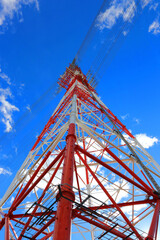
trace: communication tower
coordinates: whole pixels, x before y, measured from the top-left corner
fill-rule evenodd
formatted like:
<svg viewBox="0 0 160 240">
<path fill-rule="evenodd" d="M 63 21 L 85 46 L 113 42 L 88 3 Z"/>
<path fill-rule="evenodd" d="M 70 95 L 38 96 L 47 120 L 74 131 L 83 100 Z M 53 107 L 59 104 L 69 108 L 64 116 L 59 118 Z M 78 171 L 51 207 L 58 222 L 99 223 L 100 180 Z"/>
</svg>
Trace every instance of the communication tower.
<svg viewBox="0 0 160 240">
<path fill-rule="evenodd" d="M 5 228 L 5 240 L 14 239 L 42 239 L 64 240 L 77 239 L 125 239 L 129 240 L 136 239 L 141 239 L 152 240 L 157 238 L 160 204 L 160 189 L 157 183 L 160 176 L 160 166 L 148 153 L 132 134 L 110 110 L 106 106 L 98 96 L 92 84 L 94 79 L 89 80 L 82 72 L 80 68 L 73 62 L 66 70 L 59 80 L 59 85 L 66 90 L 65 94 L 42 131 L 4 196 L 0 201 L 1 213 L 0 229 Z M 10 204 L 11 197 L 14 197 L 14 201 Z"/>
</svg>

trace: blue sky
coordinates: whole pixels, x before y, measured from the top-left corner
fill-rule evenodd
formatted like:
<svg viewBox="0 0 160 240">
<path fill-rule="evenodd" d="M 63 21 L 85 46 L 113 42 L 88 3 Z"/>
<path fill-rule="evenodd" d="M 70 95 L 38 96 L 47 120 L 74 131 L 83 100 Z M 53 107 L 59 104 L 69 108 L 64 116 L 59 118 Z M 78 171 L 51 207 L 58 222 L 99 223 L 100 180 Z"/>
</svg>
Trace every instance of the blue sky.
<svg viewBox="0 0 160 240">
<path fill-rule="evenodd" d="M 0 191 L 0 197 L 2 197 L 11 180 L 22 163 L 44 125 L 49 118 L 64 92 L 62 92 L 54 98 L 57 78 L 64 72 L 66 67 L 71 63 L 83 41 L 83 40 L 103 1 L 87 0 L 76 1 L 70 0 L 66 1 L 36 0 L 0 0 L 0 179 L 4 184 Z M 160 5 L 158 1 L 148 0 L 142 0 L 141 13 L 127 33 L 122 43 L 117 41 L 117 49 L 116 46 L 106 60 L 105 69 L 97 87 L 97 91 L 102 100 L 111 110 L 143 144 L 159 164 L 160 148 L 160 111 L 159 113 L 160 101 L 159 95 L 160 85 Z M 91 58 L 83 58 L 83 66 L 85 70 L 89 70 Z M 107 29 L 108 23 L 104 17 L 103 23 Z M 114 8 L 116 16 L 115 21 L 120 17 Z M 101 43 L 97 42 L 97 47 Z"/>
</svg>

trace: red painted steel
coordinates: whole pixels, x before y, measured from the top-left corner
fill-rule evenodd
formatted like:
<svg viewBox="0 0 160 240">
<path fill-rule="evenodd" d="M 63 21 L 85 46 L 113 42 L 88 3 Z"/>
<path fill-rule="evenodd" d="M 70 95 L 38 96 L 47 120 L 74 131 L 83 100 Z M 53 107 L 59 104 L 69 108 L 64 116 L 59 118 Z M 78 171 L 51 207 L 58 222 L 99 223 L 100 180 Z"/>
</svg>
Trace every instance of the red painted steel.
<svg viewBox="0 0 160 240">
<path fill-rule="evenodd" d="M 103 191 L 107 196 L 110 200 L 114 206 L 118 211 L 126 222 L 130 227 L 134 233 L 135 233 L 138 238 L 138 239 L 142 240 L 142 238 L 135 228 L 126 216 L 121 209 L 117 204 L 115 201 L 106 189 L 102 184 L 98 178 L 96 176 L 89 166 L 88 166 L 80 154 L 77 151 L 77 153 L 79 157 L 83 163 L 87 168 L 96 181 Z"/>
<path fill-rule="evenodd" d="M 137 239 L 142 240 L 143 238 L 135 227 L 135 218 L 137 218 L 155 204 L 156 204 L 150 228 L 146 240 L 151 240 L 156 239 L 158 228 L 160 206 L 160 202 L 158 194 L 154 192 L 154 189 L 142 171 L 144 178 L 142 179 L 138 176 L 118 157 L 110 149 L 115 149 L 113 143 L 118 140 L 118 136 L 106 135 L 106 139 L 111 142 L 111 145 L 108 144 L 98 152 L 96 149 L 88 152 L 91 145 L 97 140 L 90 140 L 86 145 L 86 139 L 89 134 L 86 137 L 82 129 L 82 144 L 83 148 L 78 145 L 75 145 L 76 141 L 75 124 L 70 122 L 66 142 L 66 148 L 61 141 L 56 148 L 61 151 L 49 165 L 41 174 L 41 169 L 52 154 L 49 146 L 42 154 L 38 153 L 35 157 L 42 160 L 27 183 L 21 185 L 17 194 L 9 210 L 8 214 L 5 214 L 0 222 L 0 230 L 5 224 L 5 240 L 9 240 L 9 226 L 11 227 L 16 239 L 21 240 L 23 234 L 25 234 L 28 227 L 35 231 L 31 239 L 39 239 L 43 240 L 48 238 L 53 235 L 53 240 L 71 240 L 71 223 L 72 219 L 76 218 L 80 219 L 105 231 L 109 231 L 117 237 L 129 240 L 133 239 L 126 235 L 126 227 L 136 235 Z M 114 128 L 104 115 L 103 109 L 99 107 L 90 91 L 97 93 L 94 89 L 88 82 L 86 77 L 78 66 L 72 64 L 66 70 L 59 80 L 59 84 L 66 89 L 65 97 L 49 120 L 32 148 L 33 151 L 40 143 L 44 141 L 46 133 L 51 133 L 51 129 L 61 118 L 62 121 L 55 131 L 57 137 L 58 127 L 62 128 L 65 121 L 68 121 L 68 113 L 62 118 L 64 112 L 71 102 L 74 94 L 77 94 L 77 111 L 79 116 L 83 117 L 83 121 L 91 125 L 94 124 L 93 131 L 101 129 L 101 134 L 106 134 L 105 129 L 102 129 L 99 122 L 94 123 L 92 118 L 90 119 L 83 109 L 83 103 L 90 109 L 89 114 L 101 115 L 103 121 L 114 131 Z M 51 219 L 45 222 L 43 227 L 35 227 L 31 223 L 32 218 L 41 217 L 43 212 L 38 211 L 38 205 L 34 207 L 31 213 L 26 213 L 25 215 L 20 212 L 13 213 L 36 186 L 45 176 L 50 171 L 51 175 L 45 188 L 41 191 L 41 195 L 37 203 L 40 204 L 44 197 L 61 165 L 62 161 L 64 161 L 61 179 L 60 191 L 57 195 L 58 205 L 56 211 L 52 212 L 49 211 L 43 214 L 50 215 Z M 106 195 L 111 203 L 98 206 L 91 205 L 89 210 L 115 209 L 123 218 L 123 226 L 118 225 L 124 230 L 111 228 L 111 226 L 97 218 L 88 216 L 83 206 L 73 210 L 72 206 L 75 196 L 73 190 L 73 174 L 76 180 L 80 202 L 82 202 L 83 193 L 81 192 L 80 181 L 87 187 L 94 180 Z M 107 189 L 104 186 L 97 176 L 99 174 L 97 170 L 100 165 L 116 175 L 116 177 L 124 179 L 128 183 L 142 191 L 141 196 L 146 195 L 148 198 L 139 198 L 135 201 L 134 197 L 129 199 L 125 202 L 117 202 Z M 123 211 L 123 207 L 139 205 L 148 204 L 147 208 L 130 221 Z M 126 134 L 132 138 L 134 137 L 113 113 L 107 107 L 103 106 L 116 126 L 118 127 L 119 131 Z M 105 152 L 111 156 L 131 177 L 129 177 L 102 161 Z M 17 222 L 23 226 L 18 238 L 10 220 Z M 85 177 L 83 178 L 80 176 L 78 168 L 79 162 L 83 163 L 85 170 Z M 98 165 L 94 171 L 89 165 L 90 160 L 96 162 Z M 53 231 L 49 233 L 45 229 L 55 222 Z M 119 144 L 118 148 L 124 147 L 124 144 Z M 77 83 L 84 85 L 81 89 Z M 51 134 L 51 141 L 55 139 Z M 78 156 L 80 161 L 74 159 Z M 26 218 L 22 222 L 20 218 Z M 54 171 L 51 170 L 54 165 Z M 95 151 L 97 152 L 95 157 Z"/>
<path fill-rule="evenodd" d="M 5 240 L 10 240 L 9 226 L 9 219 L 7 215 L 5 218 Z"/>
<path fill-rule="evenodd" d="M 60 183 L 64 186 L 62 186 L 62 194 L 70 199 L 74 200 L 74 194 L 72 190 L 72 187 L 65 187 L 64 183 L 69 185 L 70 186 L 74 185 L 73 184 L 73 179 L 74 159 L 75 143 L 76 139 L 75 134 L 75 123 L 70 123 L 67 138 L 66 148 L 64 162 L 62 178 L 62 182 Z M 55 225 L 54 229 L 53 240 L 70 240 L 71 223 L 72 215 L 72 202 L 71 202 L 64 198 L 60 198 L 58 205 L 57 210 Z"/>
<path fill-rule="evenodd" d="M 130 173 L 132 177 L 133 177 L 143 186 L 150 191 L 150 194 L 154 191 L 139 177 L 125 164 L 112 152 L 109 148 L 105 147 L 105 151 L 107 151 L 109 155 L 113 157 L 120 165 Z"/>
<path fill-rule="evenodd" d="M 42 240 L 49 239 L 49 237 L 51 237 L 53 235 L 54 231 L 50 232 L 47 236 L 44 236 L 44 237 L 39 240 Z"/>
<path fill-rule="evenodd" d="M 14 201 L 10 209 L 10 212 L 16 209 L 16 205 L 17 207 L 18 205 L 22 200 L 20 200 L 23 196 L 26 191 L 26 189 L 27 191 L 29 187 L 37 175 L 39 171 L 42 167 L 50 155 L 51 153 L 49 150 L 48 152 L 41 163 L 39 165 L 37 168 L 34 172 L 34 173 L 27 183 L 25 187 L 23 189 L 21 193 L 20 191 L 20 194 L 16 197 L 16 201 Z"/>
<path fill-rule="evenodd" d="M 146 176 L 141 169 L 141 172 L 146 180 L 150 186 L 153 191 L 154 189 L 153 187 Z"/>
<path fill-rule="evenodd" d="M 25 225 L 25 223 L 21 221 L 18 219 L 19 220 L 15 219 L 11 219 L 17 223 L 22 224 L 24 227 Z M 33 226 L 29 226 L 30 228 L 38 232 L 39 230 L 39 229 Z M 48 234 L 48 232 L 42 231 L 43 234 L 46 235 Z M 53 219 L 54 219 L 54 218 L 53 217 Z"/>
<path fill-rule="evenodd" d="M 3 218 L 0 222 L 0 231 L 2 229 L 5 224 L 5 218 Z"/>
<path fill-rule="evenodd" d="M 108 169 L 114 173 L 118 175 L 127 181 L 136 186 L 145 192 L 152 196 L 156 198 L 158 198 L 158 196 L 157 195 L 152 192 L 154 191 L 149 191 L 147 187 L 147 189 L 142 185 L 141 185 L 134 181 L 130 178 L 129 178 L 120 172 L 113 168 L 109 165 L 108 165 L 96 157 L 89 153 L 85 150 L 83 149 L 78 145 L 77 144 L 76 149 L 83 153 L 87 156 L 89 157 L 101 165 Z M 125 165 L 127 168 L 127 169 L 129 168 Z"/>
<path fill-rule="evenodd" d="M 38 238 L 36 237 L 38 236 L 49 226 L 55 221 L 55 217 L 53 217 L 53 218 L 48 221 L 50 222 L 48 222 L 38 231 L 37 232 L 34 236 L 31 237 L 34 239 Z"/>
<path fill-rule="evenodd" d="M 154 212 L 152 220 L 149 231 L 148 236 L 144 239 L 148 240 L 152 240 L 154 239 L 156 240 L 155 236 L 157 235 L 157 231 L 159 219 L 160 204 L 160 200 L 157 200 L 156 206 Z"/>
<path fill-rule="evenodd" d="M 136 201 L 132 202 L 118 203 L 116 204 L 120 207 L 123 207 L 136 205 L 140 205 L 147 204 L 147 203 L 152 204 L 158 200 L 156 199 L 151 199 L 153 200 L 148 200 Z M 99 209 L 105 209 L 114 208 L 114 205 L 112 204 L 107 204 L 109 205 L 99 206 L 90 207 L 90 209 L 94 210 Z"/>
<path fill-rule="evenodd" d="M 52 175 L 45 188 L 43 191 L 43 192 L 40 198 L 37 202 L 39 205 L 43 199 L 44 196 L 46 191 L 48 190 L 51 184 L 51 183 L 53 180 L 62 162 L 63 158 L 62 158 L 55 169 Z M 17 239 L 20 240 L 22 239 L 22 234 L 23 236 L 30 223 L 38 208 L 38 206 L 37 204 L 31 213 L 31 215 L 25 225 L 21 233 L 19 238 Z M 36 238 L 38 236 L 37 234 Z"/>
<path fill-rule="evenodd" d="M 9 226 L 10 226 L 15 237 L 15 239 L 18 239 L 18 237 L 14 228 L 10 220 L 9 221 Z"/>
<path fill-rule="evenodd" d="M 55 164 L 61 157 L 63 154 L 64 152 L 64 148 L 54 160 L 45 170 L 38 178 L 30 187 L 25 193 L 23 190 L 23 195 L 21 195 L 20 199 L 18 196 L 17 202 L 16 200 L 14 207 L 13 205 L 11 209 L 10 209 L 9 213 L 10 215 L 12 211 L 13 212 L 16 208 L 25 198 L 34 188 L 42 179 Z M 47 159 L 50 155 L 51 153 L 50 151 L 48 155 L 47 153 Z"/>
<path fill-rule="evenodd" d="M 100 221 L 98 222 L 94 221 L 96 220 L 90 219 L 78 213 L 74 213 L 74 216 L 80 218 L 78 219 L 84 220 L 84 221 L 89 223 L 97 227 L 106 231 L 109 231 L 111 228 L 112 227 Z M 124 234 L 115 229 L 114 229 L 110 231 L 111 233 L 117 236 L 123 238 L 121 239 L 125 239 L 127 236 Z M 128 237 L 127 240 L 133 240 L 132 238 Z M 140 239 L 142 239 L 141 237 Z"/>
</svg>

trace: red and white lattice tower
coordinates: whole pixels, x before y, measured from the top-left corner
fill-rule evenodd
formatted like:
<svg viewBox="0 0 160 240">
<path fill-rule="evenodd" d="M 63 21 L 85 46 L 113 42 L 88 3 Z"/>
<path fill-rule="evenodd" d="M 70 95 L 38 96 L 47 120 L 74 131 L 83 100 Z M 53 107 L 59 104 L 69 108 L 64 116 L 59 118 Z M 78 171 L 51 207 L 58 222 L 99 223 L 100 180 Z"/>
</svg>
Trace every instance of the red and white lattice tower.
<svg viewBox="0 0 160 240">
<path fill-rule="evenodd" d="M 134 239 L 157 239 L 158 225 L 160 206 L 160 189 L 157 182 L 160 176 L 160 167 L 136 139 L 110 110 L 105 105 L 98 97 L 95 90 L 77 65 L 71 64 L 66 70 L 59 80 L 60 86 L 66 89 L 66 92 L 53 114 L 45 126 L 14 179 L 4 196 L 0 201 L 1 213 L 0 229 L 5 228 L 5 240 L 14 239 L 51 239 L 55 240 L 102 239 L 125 239 L 129 240 Z M 14 202 L 10 201 L 14 196 Z"/>
</svg>

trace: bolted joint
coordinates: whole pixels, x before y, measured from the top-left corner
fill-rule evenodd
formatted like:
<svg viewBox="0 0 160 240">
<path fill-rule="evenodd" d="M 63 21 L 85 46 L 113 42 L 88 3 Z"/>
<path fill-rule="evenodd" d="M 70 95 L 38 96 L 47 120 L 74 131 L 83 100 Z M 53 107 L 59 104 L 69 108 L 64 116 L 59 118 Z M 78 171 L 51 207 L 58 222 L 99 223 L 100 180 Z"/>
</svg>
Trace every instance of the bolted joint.
<svg viewBox="0 0 160 240">
<path fill-rule="evenodd" d="M 75 193 L 70 189 L 66 190 L 66 189 L 63 190 L 62 188 L 61 192 L 60 190 L 56 196 L 56 200 L 58 201 L 61 199 L 59 198 L 64 198 L 68 200 L 69 201 L 74 202 L 75 200 Z"/>
<path fill-rule="evenodd" d="M 158 197 L 159 199 L 160 197 L 160 193 L 158 191 L 154 190 L 153 189 L 153 193 L 157 195 Z"/>
</svg>

